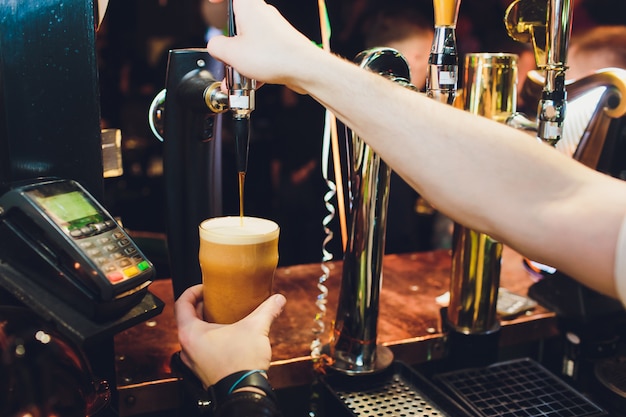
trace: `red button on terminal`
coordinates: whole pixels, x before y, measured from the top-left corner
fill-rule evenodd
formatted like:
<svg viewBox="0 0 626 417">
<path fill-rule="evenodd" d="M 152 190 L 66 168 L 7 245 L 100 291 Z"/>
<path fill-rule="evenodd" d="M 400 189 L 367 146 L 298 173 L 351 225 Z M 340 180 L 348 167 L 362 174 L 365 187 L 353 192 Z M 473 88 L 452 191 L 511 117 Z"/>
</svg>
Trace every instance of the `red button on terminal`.
<svg viewBox="0 0 626 417">
<path fill-rule="evenodd" d="M 120 281 L 124 279 L 124 275 L 120 272 L 113 272 L 109 274 L 107 274 L 107 278 L 108 278 L 110 282 L 115 283 Z"/>
</svg>

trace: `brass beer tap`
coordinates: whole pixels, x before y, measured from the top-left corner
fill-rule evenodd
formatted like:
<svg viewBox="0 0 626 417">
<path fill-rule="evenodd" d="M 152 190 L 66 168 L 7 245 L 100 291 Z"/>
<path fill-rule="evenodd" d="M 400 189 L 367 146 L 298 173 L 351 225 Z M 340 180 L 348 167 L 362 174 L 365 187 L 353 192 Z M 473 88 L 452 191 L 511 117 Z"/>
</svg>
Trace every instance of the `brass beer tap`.
<svg viewBox="0 0 626 417">
<path fill-rule="evenodd" d="M 563 122 L 565 118 L 567 95 L 565 80 L 567 53 L 571 31 L 572 11 L 571 0 L 515 0 L 507 9 L 505 16 L 505 25 L 510 36 L 515 40 L 526 43 L 532 42 L 537 68 L 545 73 L 544 88 L 538 105 L 537 122 L 537 138 L 553 146 L 561 139 Z"/>
</svg>

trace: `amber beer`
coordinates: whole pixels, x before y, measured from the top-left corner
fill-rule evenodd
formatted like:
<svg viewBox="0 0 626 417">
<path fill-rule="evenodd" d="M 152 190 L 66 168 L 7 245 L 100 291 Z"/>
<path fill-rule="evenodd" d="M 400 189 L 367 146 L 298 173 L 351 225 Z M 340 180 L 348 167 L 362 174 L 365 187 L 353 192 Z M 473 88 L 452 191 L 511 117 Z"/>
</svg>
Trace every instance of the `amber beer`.
<svg viewBox="0 0 626 417">
<path fill-rule="evenodd" d="M 274 221 L 259 218 L 234 216 L 213 218 L 203 221 L 199 228 L 200 241 L 199 260 L 202 274 L 204 301 L 204 317 L 206 321 L 226 324 L 236 322 L 251 312 L 271 294 L 274 274 L 278 261 L 278 249 L 279 227 Z"/>
</svg>

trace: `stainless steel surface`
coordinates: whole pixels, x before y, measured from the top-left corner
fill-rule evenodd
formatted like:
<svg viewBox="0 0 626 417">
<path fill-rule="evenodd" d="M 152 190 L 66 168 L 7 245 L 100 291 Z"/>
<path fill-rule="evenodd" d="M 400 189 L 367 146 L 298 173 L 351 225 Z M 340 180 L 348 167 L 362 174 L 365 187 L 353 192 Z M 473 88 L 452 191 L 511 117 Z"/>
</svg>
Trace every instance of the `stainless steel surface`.
<svg viewBox="0 0 626 417">
<path fill-rule="evenodd" d="M 456 223 L 454 229 L 453 239 L 450 296 L 447 318 L 449 324 L 455 331 L 465 334 L 486 334 L 498 330 L 500 326 L 496 310 L 501 266 L 502 244 L 489 236 L 475 231 Z M 505 120 L 515 111 L 517 91 L 517 55 L 496 53 L 467 54 L 465 62 L 463 101 L 465 110 L 477 115 L 497 120 Z"/>
<path fill-rule="evenodd" d="M 539 417 L 549 415 L 558 416 L 597 417 L 610 415 L 599 406 L 532 359 L 523 358 L 497 363 L 486 367 L 457 370 L 435 376 L 462 405 L 467 410 L 473 411 L 472 415 L 487 417 L 497 415 Z"/>
<path fill-rule="evenodd" d="M 386 348 L 377 345 L 377 330 L 379 307 L 379 297 L 382 284 L 382 273 L 388 200 L 391 168 L 366 144 L 350 130 L 347 162 L 352 165 L 348 168 L 350 186 L 349 238 L 344 258 L 341 287 L 333 339 L 330 344 L 330 355 L 333 360 L 332 367 L 345 373 L 371 373 L 385 368 L 391 363 L 393 356 Z M 388 77 L 401 84 L 410 86 L 410 76 L 408 64 L 402 55 L 395 50 L 387 48 L 374 48 L 361 53 L 356 58 L 361 67 Z"/>
<path fill-rule="evenodd" d="M 330 375 L 323 379 L 323 383 L 333 400 L 326 406 L 330 408 L 335 401 L 344 412 L 340 415 L 363 416 L 420 416 L 424 417 L 471 416 L 469 412 L 464 410 L 446 394 L 429 381 L 426 377 L 412 369 L 402 362 L 394 362 L 389 371 L 373 377 L 349 378 Z"/>
</svg>

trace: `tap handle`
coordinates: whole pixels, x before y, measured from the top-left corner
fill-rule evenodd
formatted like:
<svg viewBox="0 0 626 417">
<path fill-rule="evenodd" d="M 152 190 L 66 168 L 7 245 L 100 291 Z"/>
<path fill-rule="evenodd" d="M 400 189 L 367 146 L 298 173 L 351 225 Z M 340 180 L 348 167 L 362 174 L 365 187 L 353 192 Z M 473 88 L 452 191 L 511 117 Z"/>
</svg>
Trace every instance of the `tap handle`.
<svg viewBox="0 0 626 417">
<path fill-rule="evenodd" d="M 231 66 L 227 66 L 226 71 L 226 81 L 228 89 L 229 101 L 229 106 L 235 119 L 249 118 L 250 114 L 255 108 L 255 99 L 256 81 L 240 74 L 236 69 Z M 232 0 L 228 0 L 228 16 L 227 20 L 228 26 L 228 36 L 236 36 L 237 32 Z"/>
<path fill-rule="evenodd" d="M 226 68 L 226 82 L 228 89 L 228 99 L 229 107 L 233 116 L 234 124 L 234 133 L 236 145 L 236 152 L 238 172 L 243 173 L 247 172 L 248 155 L 250 132 L 250 115 L 255 108 L 255 101 L 256 81 L 240 74 L 236 69 L 229 65 Z M 228 32 L 228 36 L 236 36 L 237 34 L 235 18 L 233 8 L 233 0 L 228 0 L 227 16 Z"/>
<path fill-rule="evenodd" d="M 460 4 L 460 0 L 433 0 L 434 16 L 435 26 L 438 27 L 446 26 L 451 27 L 456 27 L 456 26 Z"/>
</svg>

